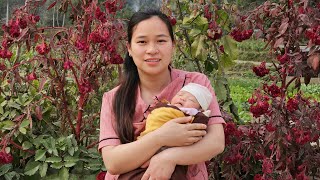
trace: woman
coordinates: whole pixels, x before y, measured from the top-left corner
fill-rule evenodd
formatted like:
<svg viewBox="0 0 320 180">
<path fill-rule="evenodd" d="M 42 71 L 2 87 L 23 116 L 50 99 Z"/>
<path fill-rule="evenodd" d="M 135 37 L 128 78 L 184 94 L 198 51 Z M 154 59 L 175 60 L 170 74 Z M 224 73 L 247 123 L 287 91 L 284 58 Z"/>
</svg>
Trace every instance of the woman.
<svg viewBox="0 0 320 180">
<path fill-rule="evenodd" d="M 138 12 L 133 15 L 128 24 L 128 39 L 127 46 L 128 52 L 124 64 L 124 76 L 119 86 L 104 94 L 102 102 L 100 127 L 100 138 L 99 147 L 106 167 L 108 171 L 105 179 L 117 179 L 117 175 L 125 173 L 143 166 L 147 168 L 142 180 L 155 179 L 169 179 L 174 171 L 176 165 L 188 165 L 187 179 L 208 179 L 205 162 L 220 153 L 224 150 L 224 134 L 222 125 L 224 121 L 221 117 L 219 107 L 209 80 L 205 75 L 195 72 L 187 72 L 171 68 L 172 55 L 174 51 L 174 37 L 172 27 L 168 18 L 159 11 L 151 10 L 150 11 Z M 188 124 L 192 117 L 177 118 L 166 123 L 158 129 L 144 136 L 139 141 L 135 141 L 137 136 L 144 130 L 146 113 L 151 105 L 152 106 L 155 99 L 166 99 L 171 100 L 174 95 L 186 84 L 191 82 L 198 83 L 208 88 L 214 97 L 209 107 L 211 111 L 211 117 L 207 126 L 203 124 Z M 172 147 L 157 154 L 155 153 L 163 146 Z"/>
</svg>

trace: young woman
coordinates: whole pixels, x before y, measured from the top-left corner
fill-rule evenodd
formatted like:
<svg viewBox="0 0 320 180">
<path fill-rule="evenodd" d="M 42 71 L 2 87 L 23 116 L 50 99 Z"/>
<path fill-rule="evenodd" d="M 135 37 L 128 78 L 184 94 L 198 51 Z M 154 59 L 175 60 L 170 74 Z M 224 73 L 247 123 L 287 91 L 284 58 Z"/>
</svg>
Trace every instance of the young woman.
<svg viewBox="0 0 320 180">
<path fill-rule="evenodd" d="M 188 165 L 187 179 L 192 179 L 207 180 L 208 176 L 205 162 L 220 153 L 224 150 L 224 134 L 222 125 L 224 121 L 221 117 L 219 107 L 209 80 L 205 75 L 200 73 L 183 71 L 171 68 L 170 66 L 175 45 L 172 27 L 169 20 L 166 15 L 156 10 L 150 10 L 143 12 L 138 12 L 133 15 L 128 24 L 128 39 L 127 46 L 128 52 L 124 64 L 124 76 L 119 86 L 104 94 L 102 102 L 100 128 L 100 140 L 99 147 L 106 167 L 108 171 L 105 179 L 117 179 L 118 175 L 131 171 L 142 166 L 147 168 L 142 180 L 155 179 L 170 179 L 176 165 Z M 146 113 L 153 104 L 155 99 L 165 99 L 170 100 L 182 87 L 191 82 L 198 83 L 208 88 L 214 97 L 208 109 L 212 111 L 208 125 L 195 123 L 189 124 L 191 117 L 184 117 L 175 119 L 166 123 L 158 129 L 144 136 L 139 141 L 135 141 L 137 136 L 144 130 Z M 172 147 L 157 154 L 155 153 L 163 146 Z"/>
</svg>

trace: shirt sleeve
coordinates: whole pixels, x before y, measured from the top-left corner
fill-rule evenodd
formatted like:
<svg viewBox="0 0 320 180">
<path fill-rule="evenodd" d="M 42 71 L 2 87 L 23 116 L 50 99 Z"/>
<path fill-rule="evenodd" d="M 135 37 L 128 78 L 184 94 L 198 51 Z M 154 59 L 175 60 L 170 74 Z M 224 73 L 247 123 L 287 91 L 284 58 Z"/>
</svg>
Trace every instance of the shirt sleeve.
<svg viewBox="0 0 320 180">
<path fill-rule="evenodd" d="M 199 73 L 193 73 L 187 75 L 187 80 L 185 85 L 190 82 L 197 83 L 204 86 L 208 88 L 211 93 L 213 97 L 208 109 L 209 111 L 210 109 L 211 113 L 209 117 L 208 125 L 217 124 L 225 124 L 225 122 L 221 115 L 220 109 L 219 106 L 215 93 L 213 89 L 210 81 L 206 75 Z M 189 75 L 189 79 L 188 77 Z"/>
<path fill-rule="evenodd" d="M 114 114 L 112 110 L 112 100 L 114 95 L 114 91 L 109 91 L 103 95 L 100 116 L 100 129 L 99 144 L 98 148 L 99 152 L 103 147 L 110 145 L 112 145 L 112 146 L 121 144 L 118 136 L 115 129 L 116 129 L 115 122 Z"/>
</svg>

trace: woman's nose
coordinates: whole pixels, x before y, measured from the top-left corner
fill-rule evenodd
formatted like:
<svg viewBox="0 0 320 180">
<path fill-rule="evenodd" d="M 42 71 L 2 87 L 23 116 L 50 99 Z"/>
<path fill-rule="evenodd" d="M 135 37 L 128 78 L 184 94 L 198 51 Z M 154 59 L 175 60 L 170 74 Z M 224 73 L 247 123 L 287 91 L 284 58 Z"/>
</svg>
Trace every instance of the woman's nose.
<svg viewBox="0 0 320 180">
<path fill-rule="evenodd" d="M 155 54 L 159 52 L 158 48 L 156 44 L 150 44 L 147 50 L 147 53 L 151 54 Z"/>
</svg>

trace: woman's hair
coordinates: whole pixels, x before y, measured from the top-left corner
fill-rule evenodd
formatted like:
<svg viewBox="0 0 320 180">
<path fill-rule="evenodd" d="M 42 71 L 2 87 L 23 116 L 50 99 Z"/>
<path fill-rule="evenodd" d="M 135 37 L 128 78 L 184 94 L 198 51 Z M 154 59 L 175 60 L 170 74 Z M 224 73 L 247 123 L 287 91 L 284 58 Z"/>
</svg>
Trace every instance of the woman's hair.
<svg viewBox="0 0 320 180">
<path fill-rule="evenodd" d="M 113 102 L 113 111 L 115 116 L 117 132 L 118 135 L 122 144 L 128 143 L 134 141 L 133 117 L 135 113 L 137 88 L 139 81 L 139 77 L 137 67 L 132 59 L 127 52 L 126 55 L 123 66 L 124 68 L 124 73 L 118 89 L 115 94 Z M 165 23 L 167 27 L 172 41 L 174 41 L 174 36 L 172 27 L 169 18 L 159 10 L 147 10 L 137 12 L 133 15 L 128 23 L 127 29 L 128 43 L 131 44 L 133 32 L 136 26 L 141 22 L 155 16 L 161 19 Z"/>
</svg>

